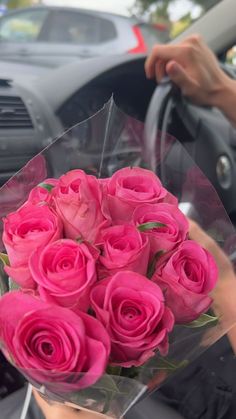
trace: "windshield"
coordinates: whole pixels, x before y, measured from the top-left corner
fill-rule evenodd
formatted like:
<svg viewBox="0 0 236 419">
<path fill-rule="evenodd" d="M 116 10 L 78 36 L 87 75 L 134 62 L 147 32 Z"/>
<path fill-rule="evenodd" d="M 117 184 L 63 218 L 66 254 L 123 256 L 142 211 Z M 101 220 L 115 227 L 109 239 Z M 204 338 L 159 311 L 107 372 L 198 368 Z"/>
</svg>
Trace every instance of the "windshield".
<svg viewBox="0 0 236 419">
<path fill-rule="evenodd" d="M 190 26 L 195 21 L 205 14 L 210 8 L 214 6 L 222 0 L 136 0 L 133 7 L 133 11 L 137 13 L 141 17 L 145 18 L 151 23 L 164 25 L 169 31 L 169 38 L 173 39 Z M 166 38 L 163 42 L 167 42 Z"/>
<path fill-rule="evenodd" d="M 148 54 L 156 43 L 165 43 L 176 37 L 196 20 L 217 4 L 221 0 L 113 0 L 115 1 L 105 0 L 99 2 L 95 0 L 47 0 L 19 0 L 15 2 L 8 2 L 8 10 L 0 19 L 0 54 L 1 60 L 9 60 L 25 64 L 30 64 L 51 67 L 58 67 L 79 59 L 98 56 L 130 54 Z M 21 7 L 26 5 L 25 1 L 29 7 Z M 15 8 L 16 4 L 20 7 Z"/>
</svg>

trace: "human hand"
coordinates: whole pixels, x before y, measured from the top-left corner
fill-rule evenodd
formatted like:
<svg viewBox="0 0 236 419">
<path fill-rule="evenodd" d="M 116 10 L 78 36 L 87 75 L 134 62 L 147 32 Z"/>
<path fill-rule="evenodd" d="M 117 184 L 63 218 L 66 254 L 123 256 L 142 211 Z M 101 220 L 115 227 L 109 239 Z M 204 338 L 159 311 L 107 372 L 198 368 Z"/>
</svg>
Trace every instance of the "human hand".
<svg viewBox="0 0 236 419">
<path fill-rule="evenodd" d="M 222 326 L 222 329 L 229 330 L 228 335 L 232 348 L 236 354 L 236 306 L 235 302 L 236 300 L 236 278 L 233 267 L 229 259 L 213 239 L 209 236 L 193 221 L 189 220 L 190 234 L 190 238 L 198 243 L 212 254 L 218 266 L 219 274 L 217 285 L 212 294 L 213 300 L 213 310 L 219 318 Z"/>
<path fill-rule="evenodd" d="M 205 233 L 197 223 L 189 219 L 189 226 L 190 238 L 198 243 L 212 254 L 217 264 L 219 271 L 219 279 L 224 279 L 229 276 L 235 276 L 233 266 L 227 255 L 223 251 L 213 239 L 206 233 Z"/>
<path fill-rule="evenodd" d="M 156 45 L 147 59 L 145 65 L 146 74 L 148 78 L 156 78 L 157 82 L 161 82 L 160 81 L 166 73 L 170 78 L 181 90 L 183 95 L 188 97 L 195 103 L 201 105 L 207 105 L 221 107 L 221 95 L 228 87 L 230 80 L 228 76 L 222 71 L 214 54 L 207 46 L 199 35 L 191 35 L 178 44 L 160 45 Z"/>
<path fill-rule="evenodd" d="M 76 411 L 76 410 L 58 403 L 56 403 L 50 404 L 43 399 L 36 390 L 32 390 L 36 401 L 46 419 L 101 419 L 103 415 L 99 415 L 99 414 L 81 411 Z M 104 418 L 108 418 L 106 417 L 104 416 Z"/>
</svg>

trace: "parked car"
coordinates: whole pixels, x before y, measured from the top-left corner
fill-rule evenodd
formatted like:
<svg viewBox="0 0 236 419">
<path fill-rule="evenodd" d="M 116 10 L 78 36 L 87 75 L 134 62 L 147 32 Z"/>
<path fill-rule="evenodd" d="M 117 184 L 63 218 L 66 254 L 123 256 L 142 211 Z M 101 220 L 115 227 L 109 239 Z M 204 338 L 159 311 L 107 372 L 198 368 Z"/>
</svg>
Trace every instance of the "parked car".
<svg viewBox="0 0 236 419">
<path fill-rule="evenodd" d="M 128 53 L 132 54 L 145 53 L 157 42 L 165 42 L 169 40 L 167 27 L 160 25 L 148 24 L 137 19 L 113 14 L 66 7 L 55 7 L 42 6 L 22 9 L 11 12 L 0 18 L 0 57 L 4 59 L 26 63 L 43 64 L 49 66 L 55 66 L 66 63 L 79 58 L 87 58 L 93 56 Z"/>
</svg>

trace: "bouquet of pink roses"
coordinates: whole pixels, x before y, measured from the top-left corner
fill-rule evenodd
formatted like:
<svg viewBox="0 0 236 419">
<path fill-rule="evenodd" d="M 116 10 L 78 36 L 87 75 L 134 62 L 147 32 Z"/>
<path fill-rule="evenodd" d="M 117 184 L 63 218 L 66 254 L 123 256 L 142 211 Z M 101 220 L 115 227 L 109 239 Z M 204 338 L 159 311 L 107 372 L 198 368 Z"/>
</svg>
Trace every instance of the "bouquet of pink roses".
<svg viewBox="0 0 236 419">
<path fill-rule="evenodd" d="M 146 391 L 157 387 L 168 375 L 187 363 L 205 348 L 204 339 L 210 345 L 225 332 L 216 317 L 208 313 L 213 301 L 211 294 L 216 286 L 218 272 L 215 261 L 208 251 L 189 238 L 187 217 L 180 211 L 178 199 L 164 187 L 157 175 L 145 168 L 127 166 L 114 171 L 112 175 L 100 178 L 88 173 L 96 173 L 96 164 L 88 165 L 87 171 L 72 167 L 78 163 L 71 164 L 71 170 L 63 172 L 54 168 L 55 177 L 47 178 L 54 151 L 71 142 L 74 151 L 73 139 L 60 139 L 24 167 L 0 192 L 0 201 L 9 196 L 7 210 L 13 201 L 14 211 L 7 213 L 3 220 L 3 242 L 6 253 L 1 254 L 10 291 L 4 294 L 0 300 L 0 344 L 5 355 L 27 378 L 33 385 L 50 398 L 119 418 Z M 132 132 L 132 140 L 137 139 L 140 128 L 131 118 L 126 118 L 121 132 Z M 100 154 L 99 172 L 103 169 L 104 155 L 110 152 L 104 148 Z M 129 163 L 134 163 L 143 148 L 135 148 L 135 158 Z M 114 150 L 110 153 L 114 165 Z M 227 231 L 231 228 L 227 220 Z M 168 143 L 167 152 L 171 149 Z M 185 177 L 185 188 L 188 183 Z"/>
</svg>

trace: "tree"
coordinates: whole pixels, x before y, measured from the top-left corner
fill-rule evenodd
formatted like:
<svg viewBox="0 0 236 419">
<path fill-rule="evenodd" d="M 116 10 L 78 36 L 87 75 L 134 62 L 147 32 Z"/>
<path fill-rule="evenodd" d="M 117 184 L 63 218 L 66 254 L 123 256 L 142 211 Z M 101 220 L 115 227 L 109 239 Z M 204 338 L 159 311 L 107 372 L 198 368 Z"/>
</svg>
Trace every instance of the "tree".
<svg viewBox="0 0 236 419">
<path fill-rule="evenodd" d="M 133 9 L 133 13 L 141 16 L 144 14 L 149 17 L 149 21 L 155 23 L 155 22 L 162 23 L 169 29 L 171 37 L 175 36 L 183 30 L 187 28 L 191 23 L 193 19 L 190 12 L 180 18 L 178 22 L 172 22 L 169 13 L 170 8 L 169 6 L 176 3 L 182 0 L 136 0 Z M 194 7 L 196 5 L 201 7 L 202 11 L 207 10 L 221 0 L 189 0 Z"/>
<path fill-rule="evenodd" d="M 160 1 L 154 0 L 136 0 L 135 5 L 138 11 L 142 13 L 148 11 L 152 5 L 155 5 L 157 9 L 160 8 L 168 8 L 169 4 L 173 0 L 158 0 Z"/>
<path fill-rule="evenodd" d="M 166 13 L 165 11 L 168 10 L 169 5 L 175 1 L 176 0 L 136 0 L 135 6 L 139 13 L 142 13 L 148 11 L 151 7 L 152 5 L 156 10 L 157 14 L 161 14 L 163 10 Z M 206 10 L 221 0 L 191 0 L 191 2 L 195 5 L 201 6 L 204 10 Z"/>
<path fill-rule="evenodd" d="M 170 36 L 171 38 L 175 38 L 177 36 L 190 26 L 190 25 L 192 21 L 191 13 L 187 13 L 185 16 L 181 17 L 181 19 L 177 21 L 172 23 L 171 31 L 170 32 Z"/>
<path fill-rule="evenodd" d="M 156 22 L 162 23 L 166 25 L 169 29 L 170 31 L 171 27 L 171 24 L 169 14 L 169 9 L 168 11 L 170 1 L 162 1 L 156 6 L 155 10 L 151 13 L 150 18 L 151 21 Z"/>
<path fill-rule="evenodd" d="M 9 0 L 7 4 L 9 10 L 10 9 L 14 9 L 23 7 L 27 7 L 32 6 L 33 3 L 34 5 L 34 1 L 32 0 Z"/>
</svg>

